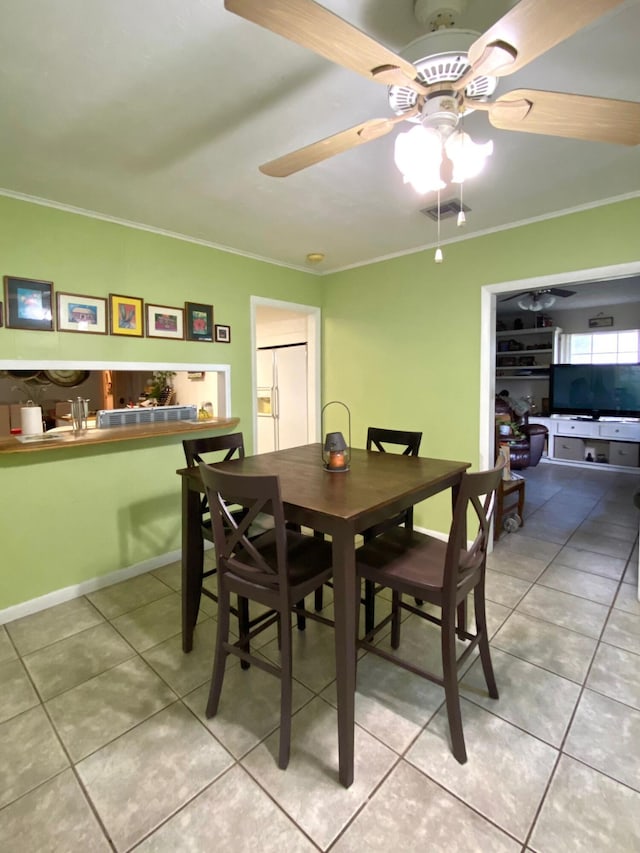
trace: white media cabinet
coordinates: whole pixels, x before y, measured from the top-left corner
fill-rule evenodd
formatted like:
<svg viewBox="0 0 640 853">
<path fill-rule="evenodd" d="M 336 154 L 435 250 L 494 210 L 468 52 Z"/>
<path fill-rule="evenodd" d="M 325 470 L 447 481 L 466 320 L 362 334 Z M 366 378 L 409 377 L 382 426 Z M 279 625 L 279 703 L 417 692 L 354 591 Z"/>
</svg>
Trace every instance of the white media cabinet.
<svg viewBox="0 0 640 853">
<path fill-rule="evenodd" d="M 529 422 L 543 424 L 549 429 L 548 442 L 548 458 L 555 461 L 579 463 L 585 466 L 602 465 L 619 468 L 639 467 L 640 463 L 640 420 L 618 420 L 604 418 L 598 421 L 577 419 L 560 416 L 543 417 L 531 416 Z"/>
</svg>

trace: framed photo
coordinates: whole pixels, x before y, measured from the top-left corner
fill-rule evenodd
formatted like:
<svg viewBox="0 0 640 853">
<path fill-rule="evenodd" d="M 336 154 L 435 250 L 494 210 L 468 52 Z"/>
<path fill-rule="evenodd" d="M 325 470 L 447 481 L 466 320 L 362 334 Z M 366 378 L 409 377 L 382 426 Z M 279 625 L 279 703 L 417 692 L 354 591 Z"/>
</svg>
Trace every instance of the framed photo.
<svg viewBox="0 0 640 853">
<path fill-rule="evenodd" d="M 69 293 L 57 292 L 57 330 L 65 332 L 76 332 L 92 334 L 107 334 L 107 302 L 106 298 L 92 297 Z"/>
<path fill-rule="evenodd" d="M 224 325 L 216 324 L 214 328 L 215 328 L 215 341 L 222 343 L 230 343 L 231 337 L 231 331 L 230 326 Z"/>
<path fill-rule="evenodd" d="M 211 342 L 213 341 L 214 326 L 213 319 L 213 305 L 185 302 L 185 308 L 186 336 L 188 340 Z"/>
<path fill-rule="evenodd" d="M 118 335 L 143 337 L 143 314 L 144 304 L 142 299 L 135 297 L 113 294 L 109 294 L 110 318 L 110 331 L 112 335 Z"/>
<path fill-rule="evenodd" d="M 154 337 L 174 339 L 184 339 L 184 310 L 180 308 L 159 305 L 155 305 L 147 303 L 146 308 L 146 333 L 147 337 Z"/>
<path fill-rule="evenodd" d="M 605 316 L 601 313 L 595 317 L 589 319 L 588 322 L 590 328 L 607 327 L 612 327 L 614 320 L 613 316 Z"/>
<path fill-rule="evenodd" d="M 7 328 L 48 331 L 53 331 L 53 283 L 51 282 L 4 276 L 6 319 Z"/>
</svg>

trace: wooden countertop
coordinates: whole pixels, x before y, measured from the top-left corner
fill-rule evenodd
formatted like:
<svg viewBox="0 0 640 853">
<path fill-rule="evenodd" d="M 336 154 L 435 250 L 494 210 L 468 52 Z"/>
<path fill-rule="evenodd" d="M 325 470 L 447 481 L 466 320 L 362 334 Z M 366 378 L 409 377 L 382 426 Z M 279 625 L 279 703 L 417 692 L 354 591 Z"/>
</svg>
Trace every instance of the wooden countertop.
<svg viewBox="0 0 640 853">
<path fill-rule="evenodd" d="M 97 445 L 121 441 L 126 441 L 200 432 L 207 430 L 218 430 L 234 428 L 239 422 L 239 418 L 217 418 L 197 423 L 182 421 L 149 423 L 88 430 L 78 433 L 71 431 L 45 433 L 36 440 L 22 442 L 15 436 L 0 438 L 0 454 L 30 453 L 36 451 L 48 451 L 75 446 Z"/>
</svg>

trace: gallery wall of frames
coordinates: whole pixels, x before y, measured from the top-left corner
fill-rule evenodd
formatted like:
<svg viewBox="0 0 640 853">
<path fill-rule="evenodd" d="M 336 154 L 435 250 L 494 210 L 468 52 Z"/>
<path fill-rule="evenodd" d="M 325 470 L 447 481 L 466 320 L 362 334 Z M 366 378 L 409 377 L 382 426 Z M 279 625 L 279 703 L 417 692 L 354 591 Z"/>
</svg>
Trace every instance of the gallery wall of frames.
<svg viewBox="0 0 640 853">
<path fill-rule="evenodd" d="M 138 297 L 112 293 L 105 297 L 97 297 L 54 290 L 53 282 L 4 275 L 4 306 L 0 302 L 0 327 L 38 331 L 54 331 L 84 334 L 106 334 L 130 337 L 141 337 L 223 343 L 231 343 L 231 326 L 214 322 L 214 305 L 186 301 L 182 307 L 151 304 Z"/>
</svg>

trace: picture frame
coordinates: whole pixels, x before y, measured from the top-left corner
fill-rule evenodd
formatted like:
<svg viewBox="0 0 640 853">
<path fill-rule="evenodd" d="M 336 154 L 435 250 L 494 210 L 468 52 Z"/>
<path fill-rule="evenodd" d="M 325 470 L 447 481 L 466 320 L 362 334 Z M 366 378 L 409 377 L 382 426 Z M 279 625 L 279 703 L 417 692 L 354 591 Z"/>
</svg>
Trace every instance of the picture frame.
<svg viewBox="0 0 640 853">
<path fill-rule="evenodd" d="M 144 303 L 141 298 L 116 294 L 109 294 L 110 334 L 137 337 L 144 337 Z"/>
<path fill-rule="evenodd" d="M 0 303 L 0 329 L 3 325 L 3 305 L 4 304 Z"/>
<path fill-rule="evenodd" d="M 146 337 L 160 338 L 180 340 L 184 340 L 184 309 L 176 307 L 146 303 Z"/>
<path fill-rule="evenodd" d="M 10 276 L 4 276 L 4 284 L 6 319 L 5 320 L 7 328 L 44 331 L 54 331 L 53 282 Z"/>
<path fill-rule="evenodd" d="M 88 334 L 107 334 L 107 298 L 96 297 L 57 291 L 57 330 L 61 332 L 70 332 Z"/>
<path fill-rule="evenodd" d="M 215 341 L 221 343 L 230 343 L 231 337 L 231 331 L 230 326 L 226 325 L 219 324 L 215 324 L 214 328 L 215 330 Z"/>
<path fill-rule="evenodd" d="M 600 314 L 595 317 L 589 319 L 588 324 L 590 328 L 608 327 L 612 327 L 614 322 L 613 316 L 605 316 L 602 314 Z"/>
<path fill-rule="evenodd" d="M 186 336 L 188 340 L 195 341 L 212 342 L 214 338 L 213 305 L 189 302 L 185 302 L 185 312 Z"/>
</svg>

